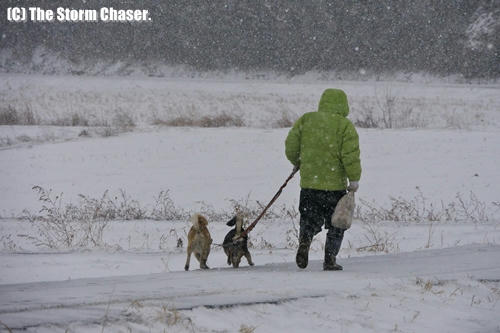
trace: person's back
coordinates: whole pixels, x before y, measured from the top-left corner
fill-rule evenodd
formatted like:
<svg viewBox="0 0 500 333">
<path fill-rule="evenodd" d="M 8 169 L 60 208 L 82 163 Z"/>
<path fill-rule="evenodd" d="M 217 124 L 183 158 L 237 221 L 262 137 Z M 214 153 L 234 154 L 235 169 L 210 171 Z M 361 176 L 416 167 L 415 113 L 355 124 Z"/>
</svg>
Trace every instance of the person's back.
<svg viewBox="0 0 500 333">
<path fill-rule="evenodd" d="M 286 155 L 293 165 L 300 166 L 301 188 L 306 188 L 322 190 L 346 190 L 348 177 L 351 181 L 358 181 L 361 173 L 359 145 L 357 132 L 351 122 L 346 117 L 349 111 L 346 94 L 341 90 L 333 89 L 327 89 L 323 94 L 317 111 L 304 114 L 294 125 L 286 140 Z"/>
<path fill-rule="evenodd" d="M 295 167 L 300 167 L 301 183 L 301 193 L 299 209 L 301 213 L 300 238 L 300 244 L 297 256 L 297 265 L 302 268 L 307 267 L 307 255 L 313 236 L 320 232 L 323 224 L 328 229 L 327 240 L 325 248 L 325 270 L 334 267 L 341 269 L 340 265 L 335 265 L 335 257 L 340 247 L 344 230 L 332 227 L 329 222 L 331 216 L 339 199 L 345 194 L 349 179 L 351 190 L 356 190 L 361 174 L 359 143 L 358 135 L 353 125 L 346 117 L 349 111 L 347 98 L 343 90 L 333 89 L 327 89 L 322 95 L 317 112 L 310 112 L 305 114 L 297 120 L 287 137 L 285 154 Z"/>
</svg>

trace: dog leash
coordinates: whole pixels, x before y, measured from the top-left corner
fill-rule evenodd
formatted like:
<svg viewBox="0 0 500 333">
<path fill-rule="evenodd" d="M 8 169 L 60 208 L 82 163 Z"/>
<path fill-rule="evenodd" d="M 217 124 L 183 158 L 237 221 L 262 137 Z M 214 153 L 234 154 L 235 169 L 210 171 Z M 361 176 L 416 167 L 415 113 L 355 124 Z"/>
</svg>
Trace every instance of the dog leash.
<svg viewBox="0 0 500 333">
<path fill-rule="evenodd" d="M 227 247 L 233 246 L 232 245 L 232 243 L 224 244 L 212 243 L 211 246 L 224 247 L 222 248 Z"/>
<path fill-rule="evenodd" d="M 248 226 L 246 230 L 242 232 L 238 238 L 233 241 L 234 242 L 235 242 L 246 236 L 256 225 L 259 221 L 264 215 L 271 206 L 277 199 L 279 197 L 283 190 L 299 169 L 298 167 L 295 167 L 284 183 L 279 189 L 272 199 L 271 200 L 256 219 Z"/>
</svg>

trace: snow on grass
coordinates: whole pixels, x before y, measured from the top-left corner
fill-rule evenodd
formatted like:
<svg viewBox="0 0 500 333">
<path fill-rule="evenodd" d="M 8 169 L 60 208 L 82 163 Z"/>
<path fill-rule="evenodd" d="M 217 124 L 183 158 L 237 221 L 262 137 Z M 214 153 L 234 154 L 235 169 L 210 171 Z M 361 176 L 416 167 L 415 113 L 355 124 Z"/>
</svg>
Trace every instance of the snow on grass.
<svg viewBox="0 0 500 333">
<path fill-rule="evenodd" d="M 3 109 L 10 108 L 22 114 L 28 109 L 39 124 L 72 124 L 76 118 L 78 124 L 86 123 L 90 126 L 121 126 L 125 120 L 141 127 L 158 123 L 174 123 L 176 119 L 185 119 L 176 123 L 195 123 L 204 117 L 230 116 L 245 126 L 269 128 L 287 126 L 305 112 L 315 110 L 321 94 L 325 88 L 335 87 L 344 89 L 349 97 L 351 108 L 351 119 L 360 125 L 369 123 L 368 118 L 374 121 L 376 127 L 387 126 L 381 119 L 390 112 L 393 119 L 391 127 L 459 128 L 496 127 L 499 122 L 498 109 L 500 102 L 497 85 L 456 85 L 378 82 L 315 81 L 308 83 L 289 81 L 236 81 L 153 78 L 138 77 L 134 78 L 49 76 L 1 74 L 0 93 Z"/>
</svg>

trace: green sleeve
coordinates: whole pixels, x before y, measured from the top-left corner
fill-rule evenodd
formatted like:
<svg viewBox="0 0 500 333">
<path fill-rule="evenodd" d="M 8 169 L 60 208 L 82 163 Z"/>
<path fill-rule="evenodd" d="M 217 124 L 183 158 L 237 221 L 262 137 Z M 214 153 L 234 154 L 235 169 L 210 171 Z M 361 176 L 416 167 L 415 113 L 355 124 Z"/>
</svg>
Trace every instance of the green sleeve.
<svg viewBox="0 0 500 333">
<path fill-rule="evenodd" d="M 299 118 L 295 123 L 292 128 L 289 132 L 285 142 L 285 152 L 286 156 L 291 163 L 295 166 L 300 166 L 300 153 L 301 131 L 301 119 L 303 118 Z"/>
<path fill-rule="evenodd" d="M 343 136 L 341 151 L 341 160 L 347 175 L 350 181 L 359 181 L 361 176 L 360 150 L 359 147 L 359 137 L 357 132 L 353 124 L 348 120 L 348 122 L 345 130 Z"/>
</svg>

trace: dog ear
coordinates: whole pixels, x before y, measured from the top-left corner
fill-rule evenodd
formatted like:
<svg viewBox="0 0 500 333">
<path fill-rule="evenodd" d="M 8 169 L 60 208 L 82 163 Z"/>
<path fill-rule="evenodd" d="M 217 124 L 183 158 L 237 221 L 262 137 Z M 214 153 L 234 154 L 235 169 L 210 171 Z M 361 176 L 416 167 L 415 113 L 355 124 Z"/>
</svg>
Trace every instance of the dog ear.
<svg viewBox="0 0 500 333">
<path fill-rule="evenodd" d="M 237 216 L 234 216 L 231 220 L 226 223 L 227 226 L 233 226 L 235 225 L 237 220 Z"/>
</svg>

